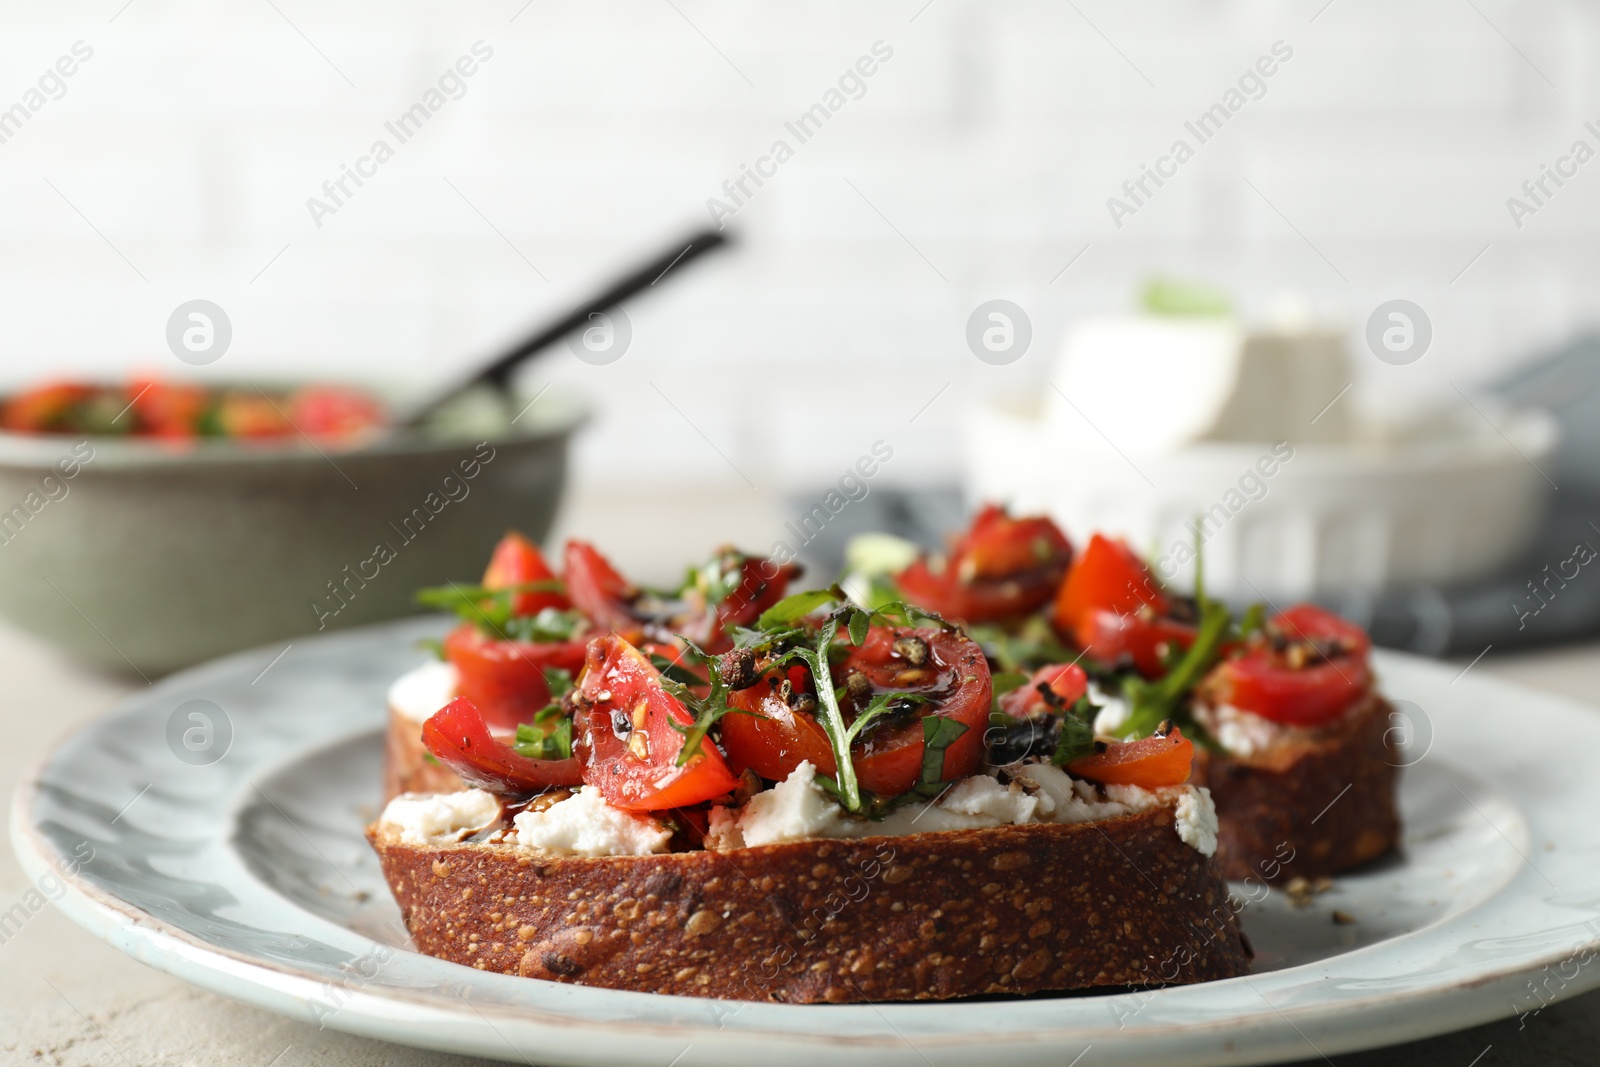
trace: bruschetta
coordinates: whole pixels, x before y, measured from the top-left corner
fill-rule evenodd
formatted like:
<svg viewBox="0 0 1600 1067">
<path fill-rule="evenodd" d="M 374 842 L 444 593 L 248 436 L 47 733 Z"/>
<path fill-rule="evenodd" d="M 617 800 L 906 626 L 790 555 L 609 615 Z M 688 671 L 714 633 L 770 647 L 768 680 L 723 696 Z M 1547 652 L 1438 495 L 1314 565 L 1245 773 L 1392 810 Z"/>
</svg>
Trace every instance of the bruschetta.
<svg viewBox="0 0 1600 1067">
<path fill-rule="evenodd" d="M 1250 956 L 1216 861 L 1216 814 L 1207 790 L 1190 782 L 1193 745 L 1172 723 L 1128 744 L 1095 741 L 1076 677 L 1046 677 L 1000 704 L 983 649 L 950 623 L 901 605 L 861 609 L 836 588 L 792 595 L 724 632 L 730 647 L 716 654 L 685 638 L 677 658 L 651 652 L 613 631 L 588 640 L 583 667 L 561 702 L 579 780 L 557 751 L 531 757 L 496 739 L 469 698 L 456 698 L 422 724 L 421 743 L 471 789 L 395 796 L 367 832 L 418 949 L 442 959 L 501 973 L 619 989 L 789 1003 L 912 1000 L 1197 982 L 1246 974 Z"/>
</svg>

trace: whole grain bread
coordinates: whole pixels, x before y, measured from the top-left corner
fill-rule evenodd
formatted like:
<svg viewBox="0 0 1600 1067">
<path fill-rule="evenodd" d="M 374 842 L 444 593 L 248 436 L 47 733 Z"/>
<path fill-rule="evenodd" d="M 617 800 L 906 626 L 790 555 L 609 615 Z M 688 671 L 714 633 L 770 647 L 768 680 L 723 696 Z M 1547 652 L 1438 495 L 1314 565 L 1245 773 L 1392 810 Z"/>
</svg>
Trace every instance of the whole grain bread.
<svg viewBox="0 0 1600 1067">
<path fill-rule="evenodd" d="M 1299 877 L 1311 879 L 1351 870 L 1386 854 L 1397 846 L 1401 829 L 1396 796 L 1400 761 L 1390 730 L 1391 705 L 1374 692 L 1330 728 L 1246 758 L 1196 748 L 1191 783 L 1209 787 L 1217 809 L 1219 825 L 1217 860 L 1224 876 L 1234 881 L 1253 877 L 1268 882 Z"/>
<path fill-rule="evenodd" d="M 460 843 L 420 846 L 401 843 L 395 830 L 377 823 L 367 831 L 417 947 L 429 955 L 485 970 L 590 986 L 720 998 L 801 1003 L 936 999 L 1100 987 L 1191 983 L 1246 974 L 1250 957 L 1225 885 L 1210 858 L 1179 840 L 1170 806 L 1084 825 L 1043 824 L 847 840 L 813 840 L 734 850 L 591 859 L 546 855 L 508 844 Z"/>
</svg>

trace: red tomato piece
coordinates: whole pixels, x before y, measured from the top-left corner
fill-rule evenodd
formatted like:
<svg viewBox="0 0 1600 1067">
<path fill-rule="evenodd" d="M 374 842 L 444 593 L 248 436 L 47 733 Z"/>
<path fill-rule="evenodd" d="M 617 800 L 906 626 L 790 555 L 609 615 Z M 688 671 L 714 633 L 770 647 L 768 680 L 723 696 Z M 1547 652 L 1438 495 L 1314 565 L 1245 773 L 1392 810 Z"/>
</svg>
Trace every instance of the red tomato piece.
<svg viewBox="0 0 1600 1067">
<path fill-rule="evenodd" d="M 849 674 L 855 670 L 864 675 L 873 693 L 890 692 L 924 695 L 931 702 L 917 707 L 914 717 L 870 726 L 852 748 L 852 759 L 860 788 L 885 796 L 896 796 L 914 787 L 920 777 L 924 751 L 923 718 L 931 714 L 955 720 L 968 729 L 944 750 L 941 780 L 954 780 L 976 773 L 983 756 L 983 736 L 992 702 L 992 681 L 983 650 L 962 633 L 934 628 L 911 629 L 872 627 L 861 646 L 852 648 L 842 663 L 831 670 L 836 683 L 847 687 L 848 721 L 869 701 L 850 695 Z"/>
<path fill-rule="evenodd" d="M 5 429 L 20 432 L 42 432 L 54 429 L 61 425 L 77 405 L 89 399 L 94 391 L 88 386 L 67 382 L 56 382 L 35 387 L 16 394 L 9 398 L 0 412 L 0 423 Z"/>
<path fill-rule="evenodd" d="M 445 657 L 458 670 L 457 694 L 471 700 L 494 729 L 510 732 L 521 723 L 531 722 L 535 713 L 550 703 L 550 692 L 544 677 L 545 668 L 558 668 L 576 675 L 584 667 L 585 647 L 582 641 L 539 643 L 499 640 L 485 635 L 470 623 L 464 623 L 449 633 L 443 642 Z"/>
<path fill-rule="evenodd" d="M 536 582 L 553 582 L 556 577 L 536 545 L 518 532 L 512 531 L 505 534 L 496 547 L 482 579 L 483 587 L 495 590 Z M 512 595 L 511 605 L 512 615 L 534 615 L 544 608 L 566 609 L 571 607 L 571 601 L 561 592 L 551 591 L 524 591 Z"/>
<path fill-rule="evenodd" d="M 1074 663 L 1047 665 L 1036 670 L 1025 684 L 998 698 L 1002 710 L 1016 718 L 1025 718 L 1048 710 L 1051 704 L 1040 690 L 1041 686 L 1049 688 L 1059 707 L 1069 707 L 1088 692 L 1088 678 L 1083 668 Z"/>
<path fill-rule="evenodd" d="M 1180 785 L 1188 781 L 1193 757 L 1193 744 L 1176 728 L 1166 735 L 1157 735 L 1130 742 L 1110 744 L 1105 750 L 1072 762 L 1067 769 L 1073 775 L 1103 784 L 1134 785 L 1149 789 Z"/>
<path fill-rule="evenodd" d="M 731 766 L 736 770 L 752 769 L 764 778 L 780 781 L 788 776 L 801 762 L 810 761 L 821 774 L 835 775 L 838 764 L 830 740 L 810 710 L 796 710 L 785 697 L 784 682 L 789 682 L 788 692 L 811 697 L 801 705 L 808 709 L 816 708 L 807 669 L 795 665 L 786 672 L 772 672 L 754 686 L 728 694 L 729 705 L 738 710 L 720 720 L 722 739 Z"/>
<path fill-rule="evenodd" d="M 1146 678 L 1159 678 L 1168 672 L 1168 649 L 1187 649 L 1195 640 L 1197 629 L 1188 624 L 1156 616 L 1150 608 L 1142 608 L 1130 615 L 1103 609 L 1091 610 L 1082 618 L 1072 634 L 1074 642 L 1097 662 L 1112 666 L 1128 660 Z"/>
<path fill-rule="evenodd" d="M 1318 726 L 1336 719 L 1371 689 L 1371 673 L 1367 658 L 1372 643 L 1362 628 L 1314 605 L 1302 603 L 1268 620 L 1264 633 L 1246 645 L 1243 652 L 1219 664 L 1204 684 L 1209 699 L 1232 705 L 1277 722 L 1301 726 Z"/>
<path fill-rule="evenodd" d="M 135 378 L 128 384 L 128 396 L 143 432 L 159 437 L 186 438 L 198 435 L 200 422 L 210 403 L 210 398 L 204 388 L 198 386 L 163 382 L 155 379 Z"/>
<path fill-rule="evenodd" d="M 945 617 L 977 623 L 1002 621 L 1025 616 L 1049 601 L 1071 559 L 1072 546 L 1051 520 L 1041 517 L 1014 519 L 994 504 L 981 509 L 969 530 L 956 540 L 943 563 L 922 555 L 894 578 L 899 591 L 909 602 Z"/>
<path fill-rule="evenodd" d="M 315 437 L 346 437 L 380 425 L 386 420 L 384 410 L 374 397 L 362 391 L 342 386 L 316 385 L 300 388 L 289 397 L 288 406 L 289 415 L 298 430 Z"/>
<path fill-rule="evenodd" d="M 568 540 L 564 555 L 567 595 L 576 608 L 600 627 L 634 633 L 641 624 L 631 611 L 631 604 L 638 595 L 638 589 L 627 581 L 592 544 L 576 540 Z"/>
<path fill-rule="evenodd" d="M 701 742 L 700 751 L 681 767 L 676 762 L 684 743 L 684 734 L 673 726 L 689 727 L 694 720 L 683 704 L 662 687 L 660 676 L 643 653 L 614 633 L 591 641 L 579 683 L 574 748 L 582 765 L 585 784 L 598 790 L 610 804 L 623 810 L 648 811 L 685 807 L 726 795 L 735 788 L 738 781 L 709 738 Z"/>
<path fill-rule="evenodd" d="M 743 557 L 740 565 L 740 584 L 719 602 L 709 607 L 700 602 L 700 594 L 692 589 L 687 596 L 692 607 L 672 621 L 672 629 L 710 653 L 720 653 L 734 647 L 728 629 L 734 626 L 752 626 L 762 613 L 783 598 L 792 579 L 801 573 L 801 568 L 794 563 L 779 565 L 760 557 Z"/>
<path fill-rule="evenodd" d="M 578 759 L 544 760 L 522 756 L 509 746 L 493 737 L 483 716 L 470 699 L 457 697 L 423 723 L 422 740 L 429 752 L 469 784 L 502 794 L 521 794 L 538 792 L 552 787 L 577 785 L 582 781 Z"/>
<path fill-rule="evenodd" d="M 1158 617 L 1168 614 L 1171 605 L 1156 580 L 1136 554 L 1123 542 L 1095 534 L 1071 568 L 1056 597 L 1052 619 L 1062 636 L 1070 636 L 1091 611 L 1105 610 L 1128 615 L 1148 606 Z"/>
<path fill-rule="evenodd" d="M 951 555 L 958 560 L 958 577 L 969 581 L 979 579 L 1002 579 L 1043 566 L 1065 566 L 1072 553 L 1071 544 L 1056 524 L 1046 516 L 1011 518 L 1001 506 L 990 504 L 980 509 L 966 535 Z"/>
</svg>

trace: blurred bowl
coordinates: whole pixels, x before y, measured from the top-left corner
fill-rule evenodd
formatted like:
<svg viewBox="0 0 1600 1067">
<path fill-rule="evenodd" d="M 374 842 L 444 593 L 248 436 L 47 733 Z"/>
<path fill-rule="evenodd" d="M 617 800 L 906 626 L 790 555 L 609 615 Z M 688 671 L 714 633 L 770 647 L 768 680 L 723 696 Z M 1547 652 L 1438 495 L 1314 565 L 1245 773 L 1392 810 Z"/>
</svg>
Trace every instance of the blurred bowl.
<svg viewBox="0 0 1600 1067">
<path fill-rule="evenodd" d="M 1559 439 L 1559 426 L 1547 413 L 1530 409 L 1493 412 L 1494 426 L 1472 412 L 1453 415 L 1343 445 L 1204 442 L 1155 455 L 1088 449 L 1053 436 L 1035 398 L 979 408 L 968 423 L 963 487 L 971 501 L 1001 500 L 1020 510 L 1048 512 L 1080 545 L 1094 530 L 1121 535 L 1149 558 L 1162 578 L 1188 588 L 1193 582 L 1192 550 L 1198 522 L 1208 591 L 1234 599 L 1303 598 L 1334 592 L 1368 592 L 1411 583 L 1447 585 L 1493 574 L 1528 548 L 1547 511 L 1551 486 L 1544 475 Z"/>
<path fill-rule="evenodd" d="M 514 425 L 514 432 L 482 433 L 394 431 L 359 446 L 312 445 L 308 440 L 254 441 L 207 439 L 178 443 L 149 439 L 0 433 L 0 614 L 84 661 L 152 676 L 236 650 L 309 633 L 413 614 L 412 593 L 420 586 L 478 576 L 497 538 L 511 526 L 539 540 L 551 526 L 564 485 L 569 440 L 588 415 L 580 403 L 549 396 Z"/>
</svg>

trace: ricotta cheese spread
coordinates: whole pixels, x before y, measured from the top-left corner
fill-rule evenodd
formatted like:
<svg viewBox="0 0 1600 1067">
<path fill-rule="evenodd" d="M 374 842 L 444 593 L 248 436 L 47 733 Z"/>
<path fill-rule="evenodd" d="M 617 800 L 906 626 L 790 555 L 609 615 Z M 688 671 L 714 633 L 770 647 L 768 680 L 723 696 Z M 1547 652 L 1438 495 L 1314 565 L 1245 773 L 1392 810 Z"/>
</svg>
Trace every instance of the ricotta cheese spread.
<svg viewBox="0 0 1600 1067">
<path fill-rule="evenodd" d="M 666 852 L 673 832 L 659 820 L 646 815 L 623 811 L 606 803 L 597 790 L 581 786 L 570 796 L 540 811 L 523 811 L 513 818 L 516 842 L 520 847 L 586 857 L 647 855 Z"/>
<path fill-rule="evenodd" d="M 458 679 L 455 667 L 445 661 L 431 660 L 406 673 L 392 683 L 387 698 L 390 708 L 406 718 L 419 723 L 423 722 L 455 697 Z"/>
<path fill-rule="evenodd" d="M 1009 786 L 983 774 L 958 781 L 936 800 L 897 807 L 877 822 L 845 813 L 815 782 L 816 769 L 807 761 L 773 788 L 754 795 L 742 809 L 713 808 L 706 847 L 721 850 L 783 843 L 811 838 L 843 838 L 904 835 L 923 832 L 1044 823 L 1082 823 L 1171 806 L 1180 838 L 1207 856 L 1215 853 L 1216 814 L 1208 789 L 1186 785 L 1150 791 L 1136 786 L 1099 786 L 1076 779 L 1048 763 L 1020 764 L 1006 769 L 1013 779 Z"/>
<path fill-rule="evenodd" d="M 1197 705 L 1194 710 L 1195 717 L 1211 734 L 1221 748 L 1232 755 L 1246 759 L 1290 742 L 1311 740 L 1318 734 L 1316 730 L 1278 723 L 1256 714 L 1224 703 L 1216 706 Z"/>
<path fill-rule="evenodd" d="M 486 827 L 498 820 L 502 811 L 500 801 L 487 791 L 474 789 L 450 794 L 402 794 L 389 802 L 379 819 L 380 824 L 392 827 L 399 831 L 401 841 L 407 844 L 424 845 L 456 840 Z"/>
<path fill-rule="evenodd" d="M 1087 695 L 1091 703 L 1100 707 L 1093 724 L 1094 734 L 1103 737 L 1117 737 L 1130 716 L 1131 710 L 1127 702 L 1118 696 L 1107 693 L 1091 680 L 1088 687 Z"/>
</svg>

